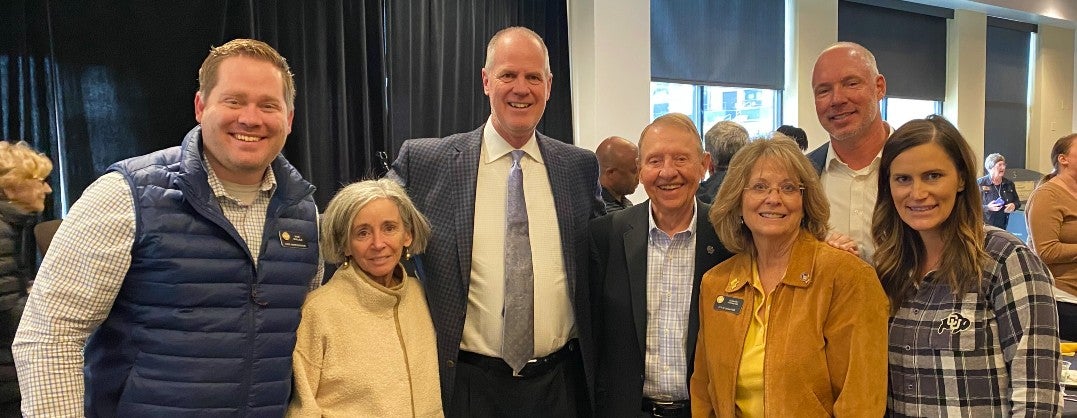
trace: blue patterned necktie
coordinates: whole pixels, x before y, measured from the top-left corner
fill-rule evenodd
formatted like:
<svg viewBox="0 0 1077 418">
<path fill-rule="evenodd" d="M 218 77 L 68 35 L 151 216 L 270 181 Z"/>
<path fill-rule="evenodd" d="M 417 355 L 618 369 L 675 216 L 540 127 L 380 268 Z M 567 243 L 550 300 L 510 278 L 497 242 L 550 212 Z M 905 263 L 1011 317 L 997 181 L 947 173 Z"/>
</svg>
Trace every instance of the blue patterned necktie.
<svg viewBox="0 0 1077 418">
<path fill-rule="evenodd" d="M 506 197 L 506 228 L 504 262 L 505 279 L 503 340 L 502 345 L 502 358 L 513 370 L 517 375 L 534 355 L 534 328 L 533 269 L 527 213 L 523 187 L 523 180 L 520 160 L 525 152 L 521 150 L 513 150 L 512 155 L 512 166 L 509 173 Z"/>
</svg>

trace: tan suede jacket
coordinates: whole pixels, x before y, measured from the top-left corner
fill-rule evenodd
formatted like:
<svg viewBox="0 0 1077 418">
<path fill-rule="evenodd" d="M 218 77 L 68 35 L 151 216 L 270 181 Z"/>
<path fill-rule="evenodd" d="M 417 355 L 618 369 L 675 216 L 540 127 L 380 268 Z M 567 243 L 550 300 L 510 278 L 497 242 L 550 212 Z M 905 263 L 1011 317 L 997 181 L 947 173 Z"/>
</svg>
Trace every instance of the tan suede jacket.
<svg viewBox="0 0 1077 418">
<path fill-rule="evenodd" d="M 889 303 L 873 268 L 853 255 L 833 248 L 802 231 L 793 247 L 786 275 L 773 292 L 764 359 L 764 402 L 766 417 L 882 417 L 885 412 L 887 392 L 887 336 Z M 700 301 L 700 327 L 693 375 L 690 382 L 692 417 L 735 417 L 735 398 L 737 373 L 754 303 L 754 294 L 750 285 L 752 274 L 751 255 L 738 254 L 708 271 L 702 278 Z"/>
</svg>

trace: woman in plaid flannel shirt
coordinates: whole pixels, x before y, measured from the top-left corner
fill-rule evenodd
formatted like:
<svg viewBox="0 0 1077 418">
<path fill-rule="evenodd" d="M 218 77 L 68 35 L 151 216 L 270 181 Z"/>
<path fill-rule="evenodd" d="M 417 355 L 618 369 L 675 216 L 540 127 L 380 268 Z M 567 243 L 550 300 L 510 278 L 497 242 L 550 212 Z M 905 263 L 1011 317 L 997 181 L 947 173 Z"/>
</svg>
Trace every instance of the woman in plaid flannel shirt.
<svg viewBox="0 0 1077 418">
<path fill-rule="evenodd" d="M 899 128 L 890 138 L 882 151 L 877 202 L 873 218 L 876 270 L 891 301 L 888 416 L 948 417 L 1060 416 L 1059 349 L 1056 312 L 1050 276 L 1041 260 L 1019 240 L 1002 230 L 984 227 L 972 150 L 956 128 L 940 116 L 934 115 L 922 120 L 914 120 Z"/>
</svg>

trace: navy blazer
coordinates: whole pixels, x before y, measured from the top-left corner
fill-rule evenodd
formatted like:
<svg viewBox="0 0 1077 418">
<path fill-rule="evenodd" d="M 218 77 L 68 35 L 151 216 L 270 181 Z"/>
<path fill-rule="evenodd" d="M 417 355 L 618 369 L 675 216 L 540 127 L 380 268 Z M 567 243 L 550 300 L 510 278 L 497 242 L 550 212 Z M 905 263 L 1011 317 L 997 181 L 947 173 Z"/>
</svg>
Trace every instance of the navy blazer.
<svg viewBox="0 0 1077 418">
<path fill-rule="evenodd" d="M 649 202 L 644 202 L 594 220 L 590 222 L 591 258 L 589 264 L 589 275 L 594 336 L 597 350 L 595 385 L 595 415 L 599 417 L 630 417 L 639 415 L 643 396 L 644 366 L 647 317 L 647 256 L 649 213 Z M 722 245 L 708 219 L 710 205 L 697 201 L 695 262 L 692 293 L 686 346 L 687 369 L 686 380 L 691 378 L 699 324 L 698 302 L 701 279 L 704 273 L 722 261 L 732 256 Z"/>
<path fill-rule="evenodd" d="M 807 154 L 808 158 L 816 168 L 817 174 L 821 175 L 825 167 L 830 142 L 829 141 Z"/>
<path fill-rule="evenodd" d="M 425 252 L 421 257 L 424 275 L 422 279 L 437 338 L 443 404 L 448 411 L 452 398 L 456 366 L 466 313 L 472 256 L 476 189 L 476 184 L 483 130 L 481 126 L 476 130 L 443 138 L 412 139 L 404 142 L 388 176 L 403 185 L 420 212 L 426 216 L 432 227 L 432 235 Z M 539 148 L 545 164 L 556 208 L 565 271 L 570 288 L 588 388 L 593 388 L 593 351 L 586 286 L 587 228 L 588 220 L 604 212 L 598 179 L 599 168 L 593 152 L 536 133 Z"/>
</svg>

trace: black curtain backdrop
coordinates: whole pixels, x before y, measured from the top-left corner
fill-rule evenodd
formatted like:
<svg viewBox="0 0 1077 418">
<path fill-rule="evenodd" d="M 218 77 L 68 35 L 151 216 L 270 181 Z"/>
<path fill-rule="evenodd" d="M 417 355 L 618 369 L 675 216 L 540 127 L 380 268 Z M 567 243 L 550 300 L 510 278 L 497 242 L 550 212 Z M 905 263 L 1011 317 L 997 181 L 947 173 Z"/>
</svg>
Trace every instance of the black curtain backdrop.
<svg viewBox="0 0 1077 418">
<path fill-rule="evenodd" d="M 482 91 L 480 74 L 488 38 L 504 26 L 525 25 L 543 36 L 550 51 L 554 82 L 550 100 L 539 131 L 566 142 L 572 142 L 568 54 L 567 5 L 564 1 L 506 0 L 189 0 L 181 2 L 152 2 L 133 0 L 3 0 L 0 11 L 0 139 L 24 139 L 53 159 L 55 167 L 51 181 L 54 193 L 44 218 L 59 218 L 64 211 L 62 195 L 69 206 L 112 162 L 176 145 L 194 124 L 193 100 L 197 87 L 197 70 L 211 47 L 241 36 L 260 39 L 275 47 L 290 63 L 297 85 L 296 116 L 283 154 L 319 189 L 314 196 L 322 209 L 342 185 L 383 172 L 378 153 L 385 152 L 390 162 L 404 139 L 470 131 L 486 120 L 490 108 Z"/>
<path fill-rule="evenodd" d="M 1025 168 L 1027 140 L 1028 116 L 1028 88 L 1031 35 L 1030 29 L 1036 29 L 1031 25 L 1018 25 L 1011 21 L 989 17 L 986 30 L 985 101 L 984 136 L 984 155 L 999 152 L 1005 157 L 1008 168 Z"/>
<path fill-rule="evenodd" d="M 334 0 L 311 2 L 300 0 L 194 0 L 172 2 L 55 0 L 5 0 L 0 8 L 0 133 L 4 139 L 25 139 L 50 156 L 56 165 L 52 177 L 54 207 L 45 217 L 60 217 L 61 186 L 71 202 L 114 161 L 180 144 L 183 135 L 194 126 L 193 100 L 197 87 L 197 70 L 211 47 L 240 36 L 265 40 L 289 60 L 297 83 L 296 117 L 283 154 L 317 187 L 316 198 L 322 208 L 340 186 L 375 171 L 374 153 L 388 149 L 385 118 L 382 21 L 384 16 L 381 2 Z"/>
<path fill-rule="evenodd" d="M 568 48 L 567 5 L 565 1 L 527 0 L 508 1 L 498 0 L 443 0 L 411 1 L 389 1 L 387 27 L 390 133 L 394 154 L 405 139 L 420 137 L 440 137 L 455 133 L 471 131 L 486 121 L 490 113 L 488 98 L 483 93 L 481 75 L 488 40 L 499 30 L 511 26 L 526 26 L 542 36 L 550 53 L 553 86 L 544 116 L 538 127 L 539 132 L 564 142 L 573 143 Z"/>
</svg>

